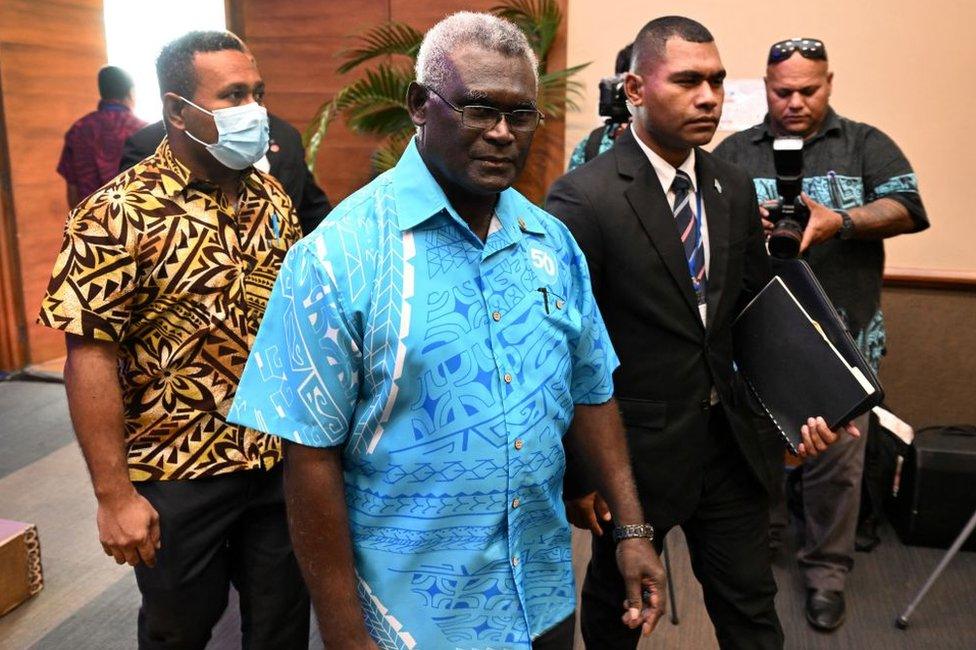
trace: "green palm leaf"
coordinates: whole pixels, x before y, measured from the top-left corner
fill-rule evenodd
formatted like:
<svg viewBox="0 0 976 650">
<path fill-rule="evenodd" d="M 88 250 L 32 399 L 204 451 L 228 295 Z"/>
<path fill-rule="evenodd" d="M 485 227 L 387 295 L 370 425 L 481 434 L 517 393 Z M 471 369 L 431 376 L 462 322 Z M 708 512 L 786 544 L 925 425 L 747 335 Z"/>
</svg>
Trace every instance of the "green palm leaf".
<svg viewBox="0 0 976 650">
<path fill-rule="evenodd" d="M 391 135 L 372 155 L 371 160 L 373 168 L 378 174 L 394 167 L 399 160 L 414 134 L 413 130 Z"/>
<path fill-rule="evenodd" d="M 377 26 L 359 36 L 360 46 L 340 52 L 339 57 L 347 59 L 337 70 L 341 73 L 347 73 L 359 65 L 371 59 L 383 56 L 402 55 L 415 59 L 423 37 L 422 33 L 406 24 L 394 21 L 390 21 Z"/>
<path fill-rule="evenodd" d="M 539 60 L 541 71 L 545 72 L 547 56 L 557 35 L 563 16 L 556 0 L 510 0 L 504 4 L 493 7 L 489 10 L 496 15 L 512 22 L 525 33 Z"/>
<path fill-rule="evenodd" d="M 413 70 L 388 64 L 381 64 L 376 69 L 367 71 L 365 77 L 355 82 L 346 88 L 341 99 L 337 104 L 337 109 L 347 115 L 350 128 L 358 132 L 387 134 L 412 128 L 406 103 L 406 91 L 413 78 Z"/>
<path fill-rule="evenodd" d="M 590 65 L 589 62 L 568 68 L 540 75 L 539 92 L 539 109 L 548 116 L 559 117 L 564 115 L 566 110 L 580 110 L 576 100 L 582 97 L 583 84 L 569 78 Z"/>
<path fill-rule="evenodd" d="M 326 134 L 329 125 L 337 112 L 337 104 L 342 101 L 347 89 L 343 89 L 331 100 L 325 102 L 320 106 L 311 122 L 303 133 L 302 140 L 305 151 L 305 162 L 310 171 L 314 173 L 318 151 Z"/>
</svg>

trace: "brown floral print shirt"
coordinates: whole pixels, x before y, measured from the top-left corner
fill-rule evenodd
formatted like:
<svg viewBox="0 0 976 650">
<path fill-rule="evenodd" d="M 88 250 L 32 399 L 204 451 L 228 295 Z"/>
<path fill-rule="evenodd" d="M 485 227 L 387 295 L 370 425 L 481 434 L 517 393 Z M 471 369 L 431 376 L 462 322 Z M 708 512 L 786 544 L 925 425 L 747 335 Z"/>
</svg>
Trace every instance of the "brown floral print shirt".
<svg viewBox="0 0 976 650">
<path fill-rule="evenodd" d="M 130 475 L 133 481 L 191 479 L 250 469 L 271 469 L 280 458 L 280 440 L 251 429 L 227 423 L 225 418 L 285 253 L 302 235 L 290 198 L 274 178 L 252 168 L 244 176 L 235 208 L 216 186 L 196 179 L 174 156 L 165 138 L 154 155 L 123 173 L 81 203 L 68 217 L 63 242 L 40 312 L 39 323 L 74 334 L 119 345 L 119 375 L 125 411 L 125 438 Z"/>
</svg>

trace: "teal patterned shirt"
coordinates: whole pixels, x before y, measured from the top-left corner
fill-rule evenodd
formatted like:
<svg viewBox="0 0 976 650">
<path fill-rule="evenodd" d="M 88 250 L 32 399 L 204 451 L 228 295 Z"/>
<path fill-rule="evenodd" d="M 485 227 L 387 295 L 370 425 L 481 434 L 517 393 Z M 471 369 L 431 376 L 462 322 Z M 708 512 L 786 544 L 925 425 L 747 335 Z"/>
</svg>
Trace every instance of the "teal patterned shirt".
<svg viewBox="0 0 976 650">
<path fill-rule="evenodd" d="M 850 210 L 883 198 L 898 202 L 905 207 L 914 223 L 913 233 L 929 228 L 929 221 L 919 193 L 917 177 L 907 159 L 892 139 L 875 127 L 845 118 L 829 108 L 820 131 L 803 143 L 803 191 L 815 200 L 829 208 Z M 845 320 L 867 359 L 876 370 L 885 349 L 885 329 L 880 304 L 884 258 L 884 242 L 879 239 L 830 239 L 807 249 L 804 256 L 840 314 Z M 772 151 L 774 137 L 768 116 L 763 123 L 730 136 L 721 142 L 715 150 L 715 155 L 740 166 L 753 178 L 759 203 L 777 198 L 776 175 Z"/>
<path fill-rule="evenodd" d="M 412 143 L 396 166 L 341 203 L 314 232 L 294 246 L 283 263 L 228 419 L 307 446 L 342 446 L 345 489 L 362 607 L 369 632 L 382 649 L 530 648 L 531 640 L 573 614 L 576 605 L 569 530 L 561 497 L 565 462 L 562 442 L 577 404 L 601 404 L 612 398 L 612 373 L 618 363 L 591 291 L 586 261 L 565 226 L 512 189 L 501 192 L 492 229 L 483 243 L 455 212 Z"/>
</svg>

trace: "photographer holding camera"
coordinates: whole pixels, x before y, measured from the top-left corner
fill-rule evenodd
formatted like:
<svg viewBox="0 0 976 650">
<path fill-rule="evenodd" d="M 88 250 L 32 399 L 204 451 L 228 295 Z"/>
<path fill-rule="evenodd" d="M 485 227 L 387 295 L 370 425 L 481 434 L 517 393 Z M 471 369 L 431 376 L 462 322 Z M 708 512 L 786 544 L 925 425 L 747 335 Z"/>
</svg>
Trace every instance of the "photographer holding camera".
<svg viewBox="0 0 976 650">
<path fill-rule="evenodd" d="M 829 105 L 833 77 L 822 40 L 805 38 L 785 40 L 771 45 L 765 79 L 769 111 L 763 123 L 728 137 L 716 149 L 714 154 L 745 169 L 754 180 L 767 234 L 772 233 L 770 252 L 783 258 L 795 251 L 807 260 L 875 371 L 885 350 L 885 329 L 880 307 L 885 238 L 926 229 L 929 224 L 912 167 L 894 142 L 877 128 L 838 116 Z M 843 439 L 802 467 L 805 542 L 798 555 L 807 586 L 806 617 L 812 627 L 829 632 L 843 624 L 845 608 L 843 593 L 846 575 L 852 568 L 866 436 Z M 790 250 L 790 229 L 772 223 L 792 207 L 779 205 L 774 162 L 774 141 L 783 136 L 802 138 L 802 202 L 797 221 L 804 227 Z M 771 464 L 777 468 L 782 485 L 782 446 L 771 445 Z M 867 415 L 854 422 L 861 431 L 867 430 Z M 785 527 L 785 510 L 781 510 L 781 526 Z"/>
<path fill-rule="evenodd" d="M 610 148 L 618 136 L 629 127 L 632 117 L 627 107 L 624 89 L 624 77 L 629 70 L 633 44 L 630 43 L 618 52 L 615 63 L 615 76 L 602 79 L 599 84 L 599 115 L 606 118 L 603 125 L 595 129 L 577 144 L 571 156 L 567 171 L 571 170 L 585 163 Z"/>
</svg>

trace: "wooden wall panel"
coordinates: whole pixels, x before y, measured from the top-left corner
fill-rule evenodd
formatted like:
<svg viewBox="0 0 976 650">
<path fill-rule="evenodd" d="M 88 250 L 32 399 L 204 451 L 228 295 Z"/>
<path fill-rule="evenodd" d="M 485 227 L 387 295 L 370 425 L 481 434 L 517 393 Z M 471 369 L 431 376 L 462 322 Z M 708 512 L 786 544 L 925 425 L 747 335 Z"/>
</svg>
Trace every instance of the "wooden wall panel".
<svg viewBox="0 0 976 650">
<path fill-rule="evenodd" d="M 27 344 L 19 256 L 16 244 L 16 231 L 10 179 L 10 161 L 2 98 L 4 93 L 0 83 L 0 371 L 10 371 L 23 367 L 27 361 Z"/>
<path fill-rule="evenodd" d="M 961 286 L 954 289 L 891 287 L 886 283 L 882 296 L 882 308 L 885 315 L 887 334 L 887 355 L 881 361 L 880 378 L 886 391 L 886 401 L 895 413 L 917 428 L 937 424 L 976 424 L 976 401 L 973 397 L 973 383 L 976 376 L 976 339 L 972 336 L 973 318 L 976 313 L 976 292 L 970 287 Z"/>
<path fill-rule="evenodd" d="M 268 87 L 267 105 L 270 110 L 303 131 L 311 121 L 319 105 L 355 78 L 355 74 L 340 75 L 335 71 L 341 62 L 336 55 L 351 44 L 349 37 L 389 18 L 388 0 L 310 2 L 306 0 L 227 0 L 231 27 L 241 32 L 255 56 Z M 370 175 L 369 156 L 375 145 L 375 141 L 351 133 L 340 120 L 331 126 L 319 154 L 316 169 L 319 182 L 334 204 L 365 183 Z"/>
<path fill-rule="evenodd" d="M 414 0 L 384 0 L 312 2 L 305 0 L 226 0 L 230 26 L 244 36 L 255 55 L 268 87 L 268 108 L 301 130 L 306 128 L 321 103 L 356 78 L 356 73 L 341 75 L 335 71 L 342 61 L 337 55 L 352 44 L 354 35 L 388 19 L 405 22 L 419 29 L 427 29 L 447 14 L 460 10 L 486 10 L 498 4 L 498 0 L 431 0 L 421 3 Z M 351 133 L 340 120 L 331 126 L 318 156 L 317 173 L 319 181 L 335 204 L 370 180 L 371 171 L 369 157 L 378 141 Z M 537 134 L 525 179 L 518 186 L 532 198 L 541 201 L 546 187 L 563 171 L 563 120 L 552 120 Z M 565 65 L 566 34 L 565 23 L 551 58 L 553 66 Z"/>
<path fill-rule="evenodd" d="M 63 355 L 63 335 L 33 323 L 57 252 L 67 211 L 64 180 L 55 173 L 64 134 L 75 119 L 94 109 L 98 101 L 96 78 L 98 68 L 106 62 L 103 25 L 102 0 L 0 0 L 0 84 L 10 163 L 8 170 L 16 251 L 19 258 L 24 320 L 27 324 L 28 362 L 40 362 Z"/>
</svg>

